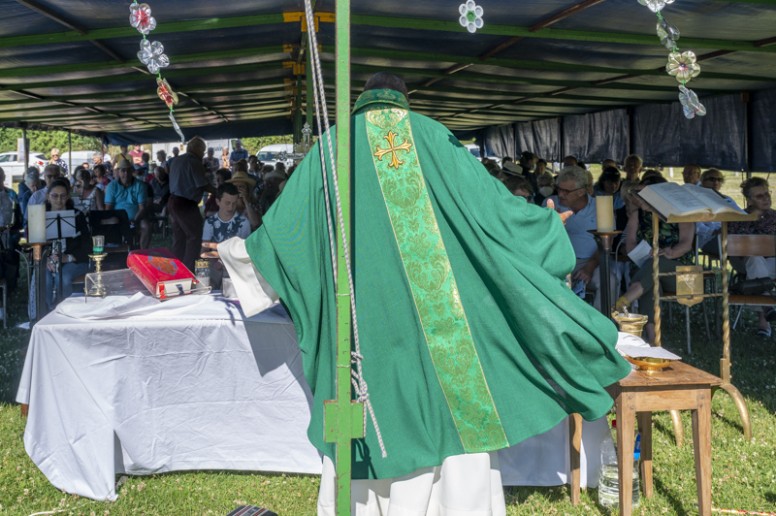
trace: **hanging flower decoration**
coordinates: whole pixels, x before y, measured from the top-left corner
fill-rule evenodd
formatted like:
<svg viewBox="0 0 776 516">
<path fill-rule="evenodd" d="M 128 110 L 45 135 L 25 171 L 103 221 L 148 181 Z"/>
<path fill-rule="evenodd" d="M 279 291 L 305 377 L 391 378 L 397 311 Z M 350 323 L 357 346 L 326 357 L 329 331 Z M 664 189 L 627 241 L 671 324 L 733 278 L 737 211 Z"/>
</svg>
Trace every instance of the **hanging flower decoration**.
<svg viewBox="0 0 776 516">
<path fill-rule="evenodd" d="M 169 118 L 171 122 L 174 129 L 180 138 L 182 143 L 186 140 L 183 133 L 173 114 L 173 110 L 171 109 L 169 113 Z"/>
<path fill-rule="evenodd" d="M 681 52 L 677 44 L 680 37 L 680 31 L 665 19 L 661 12 L 666 5 L 672 4 L 675 0 L 637 0 L 640 4 L 649 8 L 657 16 L 656 34 L 662 45 L 669 50 L 668 61 L 666 65 L 666 70 L 668 74 L 676 78 L 679 83 L 679 99 L 683 109 L 684 116 L 689 119 L 706 115 L 706 109 L 700 102 L 696 93 L 686 87 L 687 83 L 700 74 L 701 68 L 697 61 L 695 53 L 689 50 Z"/>
<path fill-rule="evenodd" d="M 133 0 L 130 6 L 130 25 L 138 30 L 142 36 L 140 44 L 140 49 L 137 55 L 141 63 L 145 65 L 150 73 L 156 75 L 157 89 L 156 93 L 169 109 L 169 118 L 174 129 L 183 143 L 185 139 L 182 131 L 174 116 L 174 106 L 178 104 L 179 98 L 165 78 L 161 76 L 160 70 L 170 65 L 169 57 L 164 53 L 164 46 L 158 41 L 149 41 L 146 36 L 155 29 L 157 24 L 155 19 L 151 14 L 151 7 L 147 4 Z"/>
<path fill-rule="evenodd" d="M 678 82 L 684 84 L 700 74 L 700 65 L 697 64 L 694 52 L 690 51 L 686 51 L 681 53 L 672 51 L 669 55 L 666 70 L 670 75 L 675 77 Z"/>
<path fill-rule="evenodd" d="M 670 51 L 674 51 L 677 47 L 676 42 L 679 40 L 680 36 L 679 30 L 674 26 L 669 23 L 662 16 L 656 27 L 656 33 L 662 44 Z"/>
<path fill-rule="evenodd" d="M 484 11 L 482 7 L 476 4 L 474 0 L 468 0 L 459 6 L 459 10 L 460 16 L 459 21 L 460 25 L 466 28 L 471 33 L 475 33 L 477 29 L 483 28 L 484 24 L 482 17 L 484 13 Z"/>
<path fill-rule="evenodd" d="M 647 7 L 654 13 L 659 13 L 667 4 L 671 4 L 676 0 L 637 0 L 640 4 Z"/>
<path fill-rule="evenodd" d="M 157 77 L 157 83 L 158 85 L 157 94 L 162 101 L 166 104 L 169 109 L 172 109 L 175 104 L 176 106 L 179 100 L 177 93 L 173 91 L 166 79 L 160 78 L 162 77 Z"/>
<path fill-rule="evenodd" d="M 679 87 L 680 92 L 678 97 L 683 108 L 683 113 L 686 118 L 691 119 L 697 116 L 706 116 L 706 107 L 700 102 L 697 93 L 681 84 Z"/>
<path fill-rule="evenodd" d="M 164 55 L 164 47 L 160 42 L 156 41 L 151 42 L 147 39 L 143 39 L 140 44 L 140 50 L 137 55 L 139 60 L 146 66 L 151 74 L 157 74 L 160 69 L 169 66 L 169 59 L 165 53 Z"/>
<path fill-rule="evenodd" d="M 130 22 L 131 26 L 137 29 L 141 34 L 146 35 L 156 28 L 156 20 L 151 14 L 151 8 L 147 3 L 139 4 L 133 3 L 130 7 Z"/>
</svg>

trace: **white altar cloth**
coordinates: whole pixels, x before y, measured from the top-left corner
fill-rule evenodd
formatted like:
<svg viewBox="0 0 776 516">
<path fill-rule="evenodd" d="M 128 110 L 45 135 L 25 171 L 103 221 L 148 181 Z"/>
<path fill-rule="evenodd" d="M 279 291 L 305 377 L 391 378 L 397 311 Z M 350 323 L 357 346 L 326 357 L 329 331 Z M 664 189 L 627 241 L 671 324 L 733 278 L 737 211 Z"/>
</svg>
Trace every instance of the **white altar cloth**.
<svg viewBox="0 0 776 516">
<path fill-rule="evenodd" d="M 311 395 L 302 374 L 301 359 L 293 327 L 282 307 L 276 306 L 245 321 L 237 303 L 213 295 L 187 296 L 161 303 L 141 294 L 131 298 L 70 298 L 34 326 L 16 401 L 30 405 L 24 440 L 26 452 L 54 486 L 67 492 L 99 500 L 116 500 L 116 474 L 126 473 L 139 475 L 181 470 L 232 470 L 288 472 L 321 474 L 321 457 L 306 438 Z M 569 465 L 568 425 L 566 420 L 550 431 L 499 453 L 503 484 L 543 486 L 567 484 Z M 581 477 L 583 486 L 596 484 L 600 440 L 607 425 L 602 420 L 584 425 Z"/>
</svg>

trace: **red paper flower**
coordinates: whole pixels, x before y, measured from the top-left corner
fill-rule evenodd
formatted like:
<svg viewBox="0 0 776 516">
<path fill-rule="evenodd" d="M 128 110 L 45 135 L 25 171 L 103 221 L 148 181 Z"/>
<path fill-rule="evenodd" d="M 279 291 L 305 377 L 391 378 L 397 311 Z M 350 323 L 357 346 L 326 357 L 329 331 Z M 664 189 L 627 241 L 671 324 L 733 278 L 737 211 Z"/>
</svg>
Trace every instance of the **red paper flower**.
<svg viewBox="0 0 776 516">
<path fill-rule="evenodd" d="M 166 79 L 157 78 L 157 82 L 158 86 L 157 93 L 160 99 L 166 104 L 168 108 L 171 108 L 178 103 L 179 99 L 177 94 L 172 89 Z"/>
</svg>

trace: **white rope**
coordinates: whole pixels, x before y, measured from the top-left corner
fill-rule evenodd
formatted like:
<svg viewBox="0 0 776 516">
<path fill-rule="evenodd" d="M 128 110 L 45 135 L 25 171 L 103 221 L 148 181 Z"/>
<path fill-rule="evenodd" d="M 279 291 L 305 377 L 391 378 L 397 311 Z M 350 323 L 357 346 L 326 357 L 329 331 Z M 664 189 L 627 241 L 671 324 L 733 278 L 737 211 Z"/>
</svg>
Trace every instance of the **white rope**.
<svg viewBox="0 0 776 516">
<path fill-rule="evenodd" d="M 367 411 L 375 430 L 382 457 L 388 457 L 374 410 L 369 397 L 368 386 L 364 378 L 362 364 L 363 357 L 361 353 L 355 301 L 355 294 L 349 248 L 346 234 L 340 194 L 337 182 L 337 173 L 327 109 L 325 92 L 316 35 L 311 0 L 305 0 L 305 9 L 308 32 L 308 50 L 310 54 L 310 61 L 313 66 L 313 78 L 316 108 L 318 115 L 317 125 L 322 139 L 326 140 L 329 153 L 340 233 L 343 245 L 349 291 L 351 298 L 350 307 L 355 351 L 351 351 L 351 363 L 356 364 L 356 371 L 351 371 L 352 381 L 359 402 L 363 402 L 365 407 L 364 420 L 364 433 L 366 434 Z M 328 177 L 322 143 L 319 147 L 321 159 L 328 228 L 329 232 L 330 249 L 332 253 L 333 272 L 336 287 L 337 263 L 334 251 L 335 244 L 334 231 L 330 218 L 329 208 L 331 204 L 328 186 Z M 321 119 L 323 119 L 325 132 L 321 132 Z"/>
</svg>

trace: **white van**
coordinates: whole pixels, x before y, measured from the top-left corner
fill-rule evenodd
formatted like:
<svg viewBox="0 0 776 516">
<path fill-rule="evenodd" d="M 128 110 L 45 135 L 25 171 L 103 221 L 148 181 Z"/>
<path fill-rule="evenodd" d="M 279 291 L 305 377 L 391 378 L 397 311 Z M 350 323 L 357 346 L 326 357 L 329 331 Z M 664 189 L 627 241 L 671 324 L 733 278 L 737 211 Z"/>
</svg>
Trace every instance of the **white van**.
<svg viewBox="0 0 776 516">
<path fill-rule="evenodd" d="M 90 151 L 72 151 L 72 161 L 71 158 L 71 153 L 67 152 L 62 153 L 61 158 L 68 166 L 70 175 L 72 171 L 84 163 L 89 163 L 90 167 L 93 165 L 93 154 L 100 151 L 88 150 Z"/>
<path fill-rule="evenodd" d="M 261 148 L 257 154 L 257 158 L 264 164 L 274 165 L 281 160 L 288 167 L 292 166 L 294 162 L 294 148 L 293 144 L 273 144 Z"/>
</svg>

